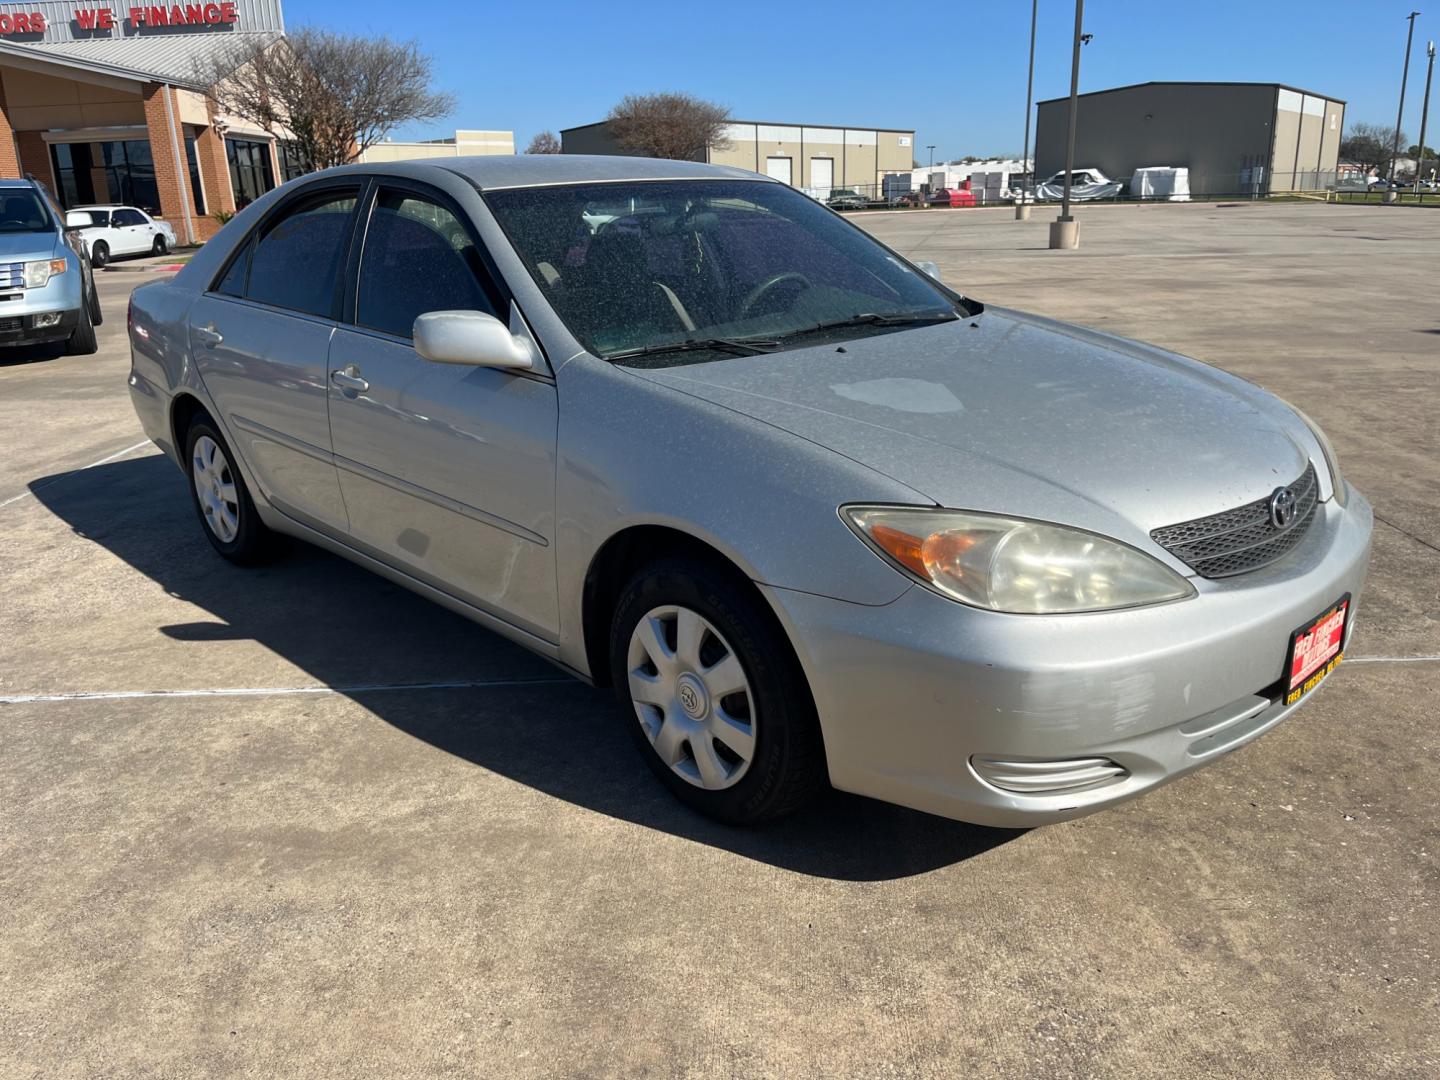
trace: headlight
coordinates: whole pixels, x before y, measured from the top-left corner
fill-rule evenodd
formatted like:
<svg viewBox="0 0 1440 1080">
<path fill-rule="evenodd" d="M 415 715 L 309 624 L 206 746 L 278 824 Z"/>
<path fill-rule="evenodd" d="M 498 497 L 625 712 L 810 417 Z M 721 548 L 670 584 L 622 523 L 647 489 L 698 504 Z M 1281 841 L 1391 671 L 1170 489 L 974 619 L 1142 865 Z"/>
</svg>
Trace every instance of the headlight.
<svg viewBox="0 0 1440 1080">
<path fill-rule="evenodd" d="M 51 277 L 64 273 L 67 267 L 67 262 L 63 258 L 45 261 L 32 261 L 24 263 L 23 281 L 26 288 L 42 288 L 47 285 Z"/>
<path fill-rule="evenodd" d="M 1338 458 L 1332 444 L 1322 429 L 1304 412 L 1289 402 L 1284 403 L 1300 417 L 1315 437 L 1321 448 L 1330 476 L 1333 496 L 1338 506 L 1345 507 L 1347 498 L 1345 485 L 1338 462 Z"/>
<path fill-rule="evenodd" d="M 1161 603 L 1195 595 L 1190 583 L 1154 559 L 1119 542 L 1074 528 L 964 511 L 862 506 L 842 508 L 842 514 L 861 538 L 885 558 L 923 584 L 947 596 L 978 608 L 1021 614 L 1088 612 Z"/>
</svg>

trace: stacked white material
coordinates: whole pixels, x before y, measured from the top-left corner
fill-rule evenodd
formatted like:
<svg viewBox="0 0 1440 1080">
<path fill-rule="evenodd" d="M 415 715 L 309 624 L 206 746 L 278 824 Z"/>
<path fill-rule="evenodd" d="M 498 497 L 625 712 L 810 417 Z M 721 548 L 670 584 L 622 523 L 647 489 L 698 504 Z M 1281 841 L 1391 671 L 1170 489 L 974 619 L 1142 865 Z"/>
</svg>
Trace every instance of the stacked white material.
<svg viewBox="0 0 1440 1080">
<path fill-rule="evenodd" d="M 1169 201 L 1190 201 L 1188 167 L 1143 167 L 1135 170 L 1130 182 L 1130 195 L 1135 198 Z"/>
</svg>

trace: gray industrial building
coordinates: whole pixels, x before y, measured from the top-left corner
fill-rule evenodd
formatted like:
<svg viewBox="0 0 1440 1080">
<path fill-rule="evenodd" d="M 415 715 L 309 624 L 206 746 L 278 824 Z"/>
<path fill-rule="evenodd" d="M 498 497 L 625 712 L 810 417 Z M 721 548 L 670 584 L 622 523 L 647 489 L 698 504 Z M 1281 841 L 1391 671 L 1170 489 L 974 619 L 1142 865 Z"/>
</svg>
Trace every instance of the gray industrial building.
<svg viewBox="0 0 1440 1080">
<path fill-rule="evenodd" d="M 1123 180 L 1140 167 L 1161 166 L 1189 168 L 1190 191 L 1197 194 L 1266 193 L 1321 189 L 1334 183 L 1346 104 L 1338 99 L 1274 83 L 1151 82 L 1079 95 L 1074 168 L 1098 168 L 1112 179 Z M 1046 177 L 1064 169 L 1069 97 L 1039 102 L 1035 151 L 1037 176 Z"/>
</svg>

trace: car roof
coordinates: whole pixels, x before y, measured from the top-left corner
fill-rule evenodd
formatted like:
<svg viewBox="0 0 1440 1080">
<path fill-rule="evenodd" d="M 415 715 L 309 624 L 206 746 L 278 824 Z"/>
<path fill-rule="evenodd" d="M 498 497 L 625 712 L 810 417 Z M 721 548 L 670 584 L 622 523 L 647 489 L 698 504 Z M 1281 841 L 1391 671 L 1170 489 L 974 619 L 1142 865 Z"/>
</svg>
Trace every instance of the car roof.
<svg viewBox="0 0 1440 1080">
<path fill-rule="evenodd" d="M 618 156 L 582 155 L 536 155 L 465 156 L 449 158 L 344 166 L 327 172 L 389 173 L 415 177 L 423 176 L 426 172 L 443 171 L 463 176 L 481 190 L 535 186 L 637 180 L 714 179 L 741 179 L 775 183 L 779 182 L 746 169 L 695 162 Z"/>
<path fill-rule="evenodd" d="M 70 207 L 69 210 L 85 210 L 100 209 L 104 210 L 127 209 L 139 209 L 129 204 L 84 204 Z"/>
</svg>

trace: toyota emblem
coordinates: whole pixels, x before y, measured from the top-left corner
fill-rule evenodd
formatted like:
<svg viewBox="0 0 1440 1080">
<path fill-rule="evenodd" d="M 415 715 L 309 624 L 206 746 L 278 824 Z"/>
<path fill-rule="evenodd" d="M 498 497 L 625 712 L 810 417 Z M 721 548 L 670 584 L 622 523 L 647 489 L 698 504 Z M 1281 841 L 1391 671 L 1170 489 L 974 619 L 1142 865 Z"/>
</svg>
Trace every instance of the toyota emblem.
<svg viewBox="0 0 1440 1080">
<path fill-rule="evenodd" d="M 1298 507 L 1298 501 L 1293 491 L 1288 487 L 1280 487 L 1275 490 L 1269 501 L 1269 510 L 1270 518 L 1274 526 L 1279 529 L 1286 529 L 1294 523 Z"/>
</svg>

